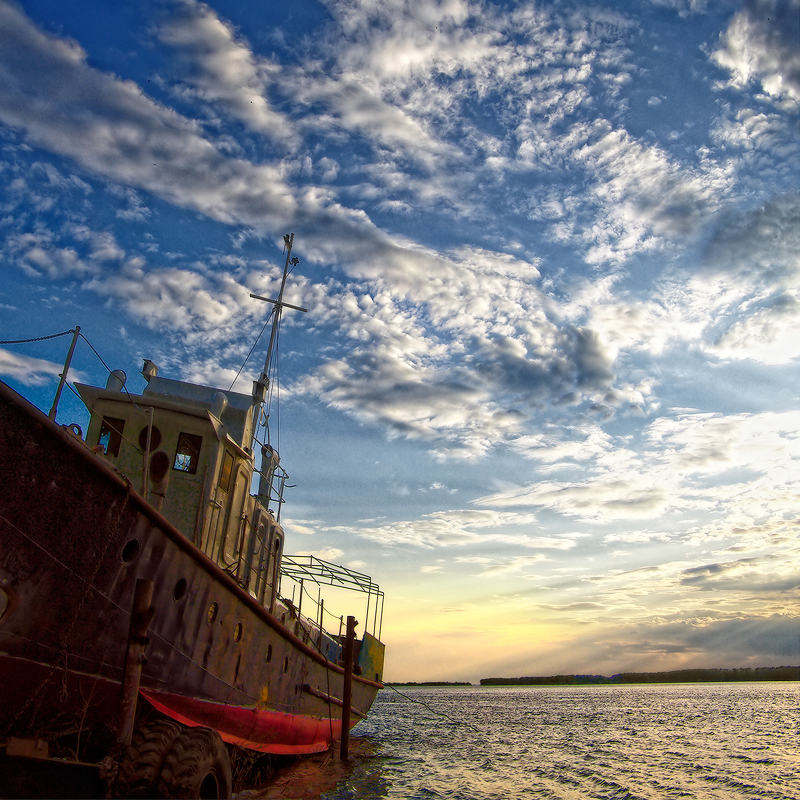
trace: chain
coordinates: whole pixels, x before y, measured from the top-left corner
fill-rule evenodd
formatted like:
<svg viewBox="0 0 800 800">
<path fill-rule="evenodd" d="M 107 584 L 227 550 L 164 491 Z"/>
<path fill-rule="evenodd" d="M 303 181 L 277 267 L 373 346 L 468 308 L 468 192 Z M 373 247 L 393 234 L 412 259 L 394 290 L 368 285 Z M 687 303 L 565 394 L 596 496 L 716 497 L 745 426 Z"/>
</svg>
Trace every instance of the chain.
<svg viewBox="0 0 800 800">
<path fill-rule="evenodd" d="M 10 340 L 0 341 L 0 345 L 11 344 L 16 344 L 37 342 L 60 337 L 69 334 L 74 334 L 74 329 L 55 334 L 34 338 L 18 340 Z"/>
</svg>

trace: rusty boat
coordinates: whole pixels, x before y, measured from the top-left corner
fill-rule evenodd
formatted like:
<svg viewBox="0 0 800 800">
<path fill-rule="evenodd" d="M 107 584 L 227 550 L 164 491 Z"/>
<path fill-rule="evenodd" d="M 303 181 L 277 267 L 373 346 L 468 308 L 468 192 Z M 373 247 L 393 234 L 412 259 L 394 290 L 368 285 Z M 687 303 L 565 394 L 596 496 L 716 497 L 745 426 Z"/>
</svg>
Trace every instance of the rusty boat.
<svg viewBox="0 0 800 800">
<path fill-rule="evenodd" d="M 367 575 L 311 557 L 286 556 L 280 519 L 287 476 L 265 433 L 263 412 L 275 335 L 284 306 L 283 294 L 294 236 L 286 237 L 287 253 L 280 294 L 273 304 L 272 334 L 263 373 L 247 395 L 160 377 L 153 361 L 144 362 L 145 389 L 138 396 L 128 392 L 123 371 L 111 371 L 105 387 L 75 386 L 91 415 L 85 435 L 77 425 L 61 425 L 0 382 L 0 783 L 31 764 L 46 796 L 68 796 L 66 774 L 87 774 L 107 797 L 228 797 L 232 791 L 230 751 L 279 754 L 310 754 L 328 749 L 365 716 L 382 685 L 384 650 L 380 637 L 384 595 Z M 353 589 L 362 631 L 355 636 L 355 616 L 332 616 L 322 589 Z M 7 796 L 34 796 L 27 785 Z"/>
</svg>

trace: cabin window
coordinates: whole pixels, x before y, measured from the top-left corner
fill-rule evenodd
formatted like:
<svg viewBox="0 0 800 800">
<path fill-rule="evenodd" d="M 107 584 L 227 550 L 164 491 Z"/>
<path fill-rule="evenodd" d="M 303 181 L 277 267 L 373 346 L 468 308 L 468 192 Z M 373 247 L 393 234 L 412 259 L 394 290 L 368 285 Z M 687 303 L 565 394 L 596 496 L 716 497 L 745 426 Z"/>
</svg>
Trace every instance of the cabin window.
<svg viewBox="0 0 800 800">
<path fill-rule="evenodd" d="M 179 434 L 178 443 L 173 469 L 191 474 L 195 474 L 197 470 L 202 440 L 201 436 L 183 432 Z"/>
<path fill-rule="evenodd" d="M 108 417 L 103 417 L 102 420 L 98 444 L 103 446 L 107 455 L 118 456 L 122 438 L 122 434 L 126 420 Z"/>
<path fill-rule="evenodd" d="M 230 451 L 225 450 L 222 467 L 220 473 L 218 485 L 223 491 L 228 492 L 230 487 L 231 478 L 233 470 L 234 460 L 233 456 Z"/>
</svg>

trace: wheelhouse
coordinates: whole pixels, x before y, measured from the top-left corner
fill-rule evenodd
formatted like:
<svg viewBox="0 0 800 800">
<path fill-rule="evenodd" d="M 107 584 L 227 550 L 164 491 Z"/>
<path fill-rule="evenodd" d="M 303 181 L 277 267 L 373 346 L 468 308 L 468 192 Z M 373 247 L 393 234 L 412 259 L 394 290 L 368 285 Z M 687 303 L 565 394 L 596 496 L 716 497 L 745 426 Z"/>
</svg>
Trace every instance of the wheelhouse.
<svg viewBox="0 0 800 800">
<path fill-rule="evenodd" d="M 118 370 L 111 374 L 104 389 L 80 384 L 76 386 L 91 415 L 85 442 L 131 481 L 133 488 L 160 511 L 164 517 L 263 604 L 274 611 L 285 536 L 279 522 L 286 476 L 279 464 L 278 454 L 267 445 L 261 446 L 261 470 L 257 470 L 251 446 L 254 420 L 254 401 L 252 396 L 159 377 L 154 363 L 146 360 L 142 372 L 148 383 L 141 395 L 131 395 L 125 387 L 126 375 Z M 254 475 L 258 475 L 258 493 L 251 496 Z"/>
</svg>

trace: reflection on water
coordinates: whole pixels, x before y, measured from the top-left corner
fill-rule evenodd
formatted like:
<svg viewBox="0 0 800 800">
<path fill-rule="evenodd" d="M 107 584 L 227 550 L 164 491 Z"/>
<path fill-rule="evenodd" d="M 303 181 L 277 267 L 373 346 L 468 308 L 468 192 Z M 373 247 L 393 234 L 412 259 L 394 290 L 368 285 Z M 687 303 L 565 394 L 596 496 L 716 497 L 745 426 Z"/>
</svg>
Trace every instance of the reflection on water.
<svg viewBox="0 0 800 800">
<path fill-rule="evenodd" d="M 356 726 L 349 765 L 319 759 L 315 774 L 305 774 L 301 784 L 313 794 L 278 794 L 274 797 L 311 797 L 327 800 L 370 800 L 379 798 L 477 800 L 529 798 L 641 800 L 676 798 L 785 800 L 800 797 L 797 731 L 800 724 L 800 685 L 794 683 L 713 684 L 557 687 L 500 687 L 444 689 L 402 689 L 407 699 L 387 689 L 380 692 L 369 718 Z"/>
</svg>

